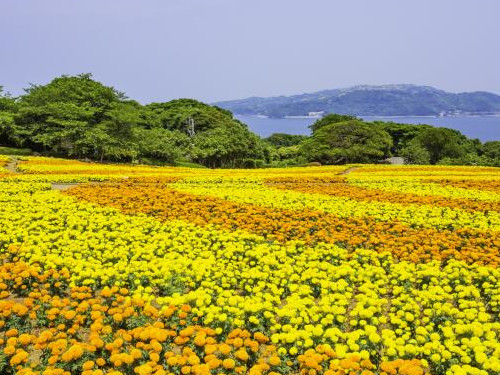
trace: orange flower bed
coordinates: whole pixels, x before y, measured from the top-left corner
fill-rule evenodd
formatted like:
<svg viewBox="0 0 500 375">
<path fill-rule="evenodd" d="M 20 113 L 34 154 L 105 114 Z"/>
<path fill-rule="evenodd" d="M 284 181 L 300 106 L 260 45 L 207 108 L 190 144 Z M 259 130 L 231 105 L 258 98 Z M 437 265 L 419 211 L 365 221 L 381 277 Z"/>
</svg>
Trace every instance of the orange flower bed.
<svg viewBox="0 0 500 375">
<path fill-rule="evenodd" d="M 42 271 L 36 264 L 29 265 L 12 256 L 0 258 L 0 354 L 6 358 L 7 365 L 0 369 L 2 374 L 36 375 L 59 374 L 63 375 L 128 374 L 150 375 L 183 374 L 206 375 L 223 373 L 228 374 L 274 375 L 287 373 L 318 374 L 344 375 L 349 374 L 371 375 L 376 366 L 368 360 L 363 360 L 358 356 L 350 356 L 346 359 L 338 361 L 334 352 L 321 345 L 298 356 L 295 362 L 280 356 L 276 348 L 264 334 L 243 329 L 209 328 L 198 324 L 198 319 L 191 311 L 191 306 L 159 308 L 136 297 L 131 296 L 126 288 L 113 287 L 95 291 L 85 286 L 69 288 L 70 273 L 67 269 Z M 413 372 L 382 372 L 379 374 L 422 374 L 419 361 L 401 361 L 412 364 Z M 394 368 L 392 362 L 381 362 L 380 369 Z"/>
<path fill-rule="evenodd" d="M 467 228 L 452 230 L 443 230 L 432 228 L 414 228 L 396 221 L 388 222 L 381 222 L 369 217 L 360 217 L 344 218 L 318 211 L 300 211 L 274 209 L 256 205 L 237 203 L 213 197 L 192 195 L 174 190 L 161 183 L 148 183 L 141 179 L 135 179 L 121 182 L 79 186 L 64 192 L 76 198 L 117 208 L 128 214 L 145 213 L 163 220 L 184 220 L 200 225 L 211 225 L 230 230 L 245 230 L 278 241 L 301 240 L 311 244 L 318 242 L 332 243 L 349 248 L 361 247 L 381 251 L 389 251 L 399 259 L 417 262 L 426 262 L 434 259 L 443 260 L 452 258 L 478 264 L 496 266 L 500 263 L 498 249 L 500 245 L 500 238 L 497 232 L 475 230 Z"/>
<path fill-rule="evenodd" d="M 186 374 L 210 374 L 223 369 L 233 369 L 237 373 L 250 373 L 257 374 L 272 373 L 272 363 L 276 355 L 276 348 L 268 343 L 269 339 L 261 333 L 237 329 L 230 331 L 218 330 L 198 325 L 196 316 L 190 313 L 192 307 L 185 305 L 180 308 L 171 307 L 160 309 L 137 298 L 130 298 L 128 289 L 115 287 L 96 292 L 85 286 L 68 288 L 69 272 L 52 270 L 42 272 L 38 266 L 20 262 L 13 258 L 0 266 L 0 353 L 7 357 L 8 368 L 2 370 L 1 374 L 32 374 L 44 368 L 43 374 L 57 373 L 66 374 L 80 373 L 86 375 L 107 372 L 113 370 L 123 373 L 152 374 L 167 374 L 166 367 L 171 372 Z"/>
<path fill-rule="evenodd" d="M 315 349 L 310 349 L 297 357 L 301 375 L 319 374 L 330 375 L 372 375 L 376 374 L 385 375 L 423 375 L 428 373 L 419 360 L 405 360 L 399 359 L 394 361 L 382 362 L 378 368 L 372 364 L 371 360 L 363 359 L 358 355 L 350 355 L 341 360 L 337 359 L 333 350 L 326 348 L 321 344 Z"/>
</svg>

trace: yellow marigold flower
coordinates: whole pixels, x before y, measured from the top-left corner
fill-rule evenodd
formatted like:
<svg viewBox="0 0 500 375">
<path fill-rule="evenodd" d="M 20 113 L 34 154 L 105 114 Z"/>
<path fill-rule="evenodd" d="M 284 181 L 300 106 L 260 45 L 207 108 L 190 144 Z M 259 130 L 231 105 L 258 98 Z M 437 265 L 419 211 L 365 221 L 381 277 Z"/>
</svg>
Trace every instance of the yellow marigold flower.
<svg viewBox="0 0 500 375">
<path fill-rule="evenodd" d="M 231 358 L 227 358 L 223 360 L 222 364 L 225 369 L 233 369 L 235 366 L 235 361 Z"/>
</svg>

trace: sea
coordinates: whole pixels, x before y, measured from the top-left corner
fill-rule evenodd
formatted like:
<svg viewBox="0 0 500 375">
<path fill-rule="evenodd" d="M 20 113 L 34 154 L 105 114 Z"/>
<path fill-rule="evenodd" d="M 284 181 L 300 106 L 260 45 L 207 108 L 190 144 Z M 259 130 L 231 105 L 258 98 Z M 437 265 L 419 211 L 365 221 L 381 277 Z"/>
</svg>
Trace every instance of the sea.
<svg viewBox="0 0 500 375">
<path fill-rule="evenodd" d="M 463 134 L 470 138 L 477 138 L 483 142 L 496 140 L 500 140 L 500 116 L 456 116 L 434 117 L 427 116 L 423 117 L 388 117 L 366 116 L 358 116 L 367 121 L 390 121 L 398 123 L 419 124 L 427 124 L 440 127 L 445 127 L 458 130 Z M 234 116 L 241 121 L 247 124 L 252 131 L 263 137 L 267 137 L 274 133 L 283 133 L 305 135 L 310 135 L 309 126 L 319 118 L 307 117 L 271 118 L 260 116 Z"/>
</svg>

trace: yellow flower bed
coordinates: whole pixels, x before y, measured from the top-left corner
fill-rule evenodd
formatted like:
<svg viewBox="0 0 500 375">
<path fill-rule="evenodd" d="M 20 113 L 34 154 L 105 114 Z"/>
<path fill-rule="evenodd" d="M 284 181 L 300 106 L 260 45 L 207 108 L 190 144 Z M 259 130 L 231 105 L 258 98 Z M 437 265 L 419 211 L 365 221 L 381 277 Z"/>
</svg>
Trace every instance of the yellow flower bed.
<svg viewBox="0 0 500 375">
<path fill-rule="evenodd" d="M 348 179 L 351 185 L 373 189 L 379 189 L 391 192 L 402 192 L 414 194 L 422 196 L 438 196 L 450 198 L 464 198 L 474 200 L 500 202 L 500 192 L 485 191 L 456 187 L 452 185 L 444 186 L 440 184 L 430 183 L 425 181 L 417 181 L 410 177 L 394 179 L 387 178 L 382 180 L 376 177 L 364 178 L 358 178 L 354 177 Z"/>
<path fill-rule="evenodd" d="M 500 371 L 500 272 L 495 261 L 484 266 L 466 239 L 453 250 L 465 252 L 467 261 L 448 256 L 407 260 L 396 251 L 384 251 L 383 245 L 375 249 L 329 243 L 318 234 L 314 242 L 288 236 L 266 236 L 264 214 L 272 221 L 279 214 L 297 212 L 297 218 L 323 219 L 321 215 L 300 216 L 307 212 L 327 212 L 341 219 L 358 218 L 383 222 L 397 221 L 403 234 L 406 227 L 417 230 L 445 228 L 452 234 L 473 227 L 477 236 L 489 236 L 490 246 L 499 246 L 499 212 L 476 212 L 422 204 L 401 204 L 278 189 L 265 185 L 266 180 L 285 177 L 330 178 L 344 171 L 346 167 L 306 168 L 242 171 L 113 166 L 28 157 L 29 173 L 0 178 L 0 374 L 20 375 L 189 374 L 464 375 L 497 375 Z M 221 226 L 217 216 L 203 215 L 206 220 L 198 225 L 195 219 L 197 206 L 207 210 L 218 202 L 237 202 L 225 207 L 236 212 L 252 206 L 261 228 L 252 231 L 242 215 L 236 227 Z M 367 188 L 391 190 L 393 175 L 406 168 L 369 166 L 361 167 L 347 176 L 378 185 Z M 181 191 L 199 202 L 191 216 L 172 205 L 183 220 L 153 212 L 170 208 L 159 204 L 163 195 Z M 420 167 L 406 170 L 442 179 L 449 170 L 466 181 L 475 169 Z M 425 196 L 421 179 L 406 176 L 400 183 Z M 74 193 L 52 190 L 52 183 L 81 183 Z M 486 201 L 496 193 L 469 189 L 473 195 L 460 198 Z M 100 181 L 113 181 L 115 194 L 104 195 Z M 460 187 L 438 189 L 436 195 L 468 190 Z M 134 188 L 151 189 L 152 195 L 134 196 Z M 435 237 L 436 254 L 449 250 Z M 377 237 L 368 225 L 358 227 L 370 237 Z M 89 202 L 92 192 L 103 192 L 95 204 Z M 127 210 L 127 200 L 136 204 L 134 210 Z M 477 173 L 485 180 L 482 168 Z"/>
</svg>

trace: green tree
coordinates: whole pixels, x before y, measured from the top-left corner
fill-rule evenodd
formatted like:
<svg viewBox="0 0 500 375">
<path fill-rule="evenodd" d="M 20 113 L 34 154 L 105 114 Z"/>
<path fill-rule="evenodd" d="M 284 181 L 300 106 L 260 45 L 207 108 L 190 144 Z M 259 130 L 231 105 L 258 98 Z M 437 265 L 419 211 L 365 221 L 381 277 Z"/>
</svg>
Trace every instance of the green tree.
<svg viewBox="0 0 500 375">
<path fill-rule="evenodd" d="M 136 129 L 136 135 L 138 146 L 139 155 L 143 158 L 149 158 L 155 161 L 160 161 L 169 163 L 173 163 L 178 160 L 185 158 L 186 152 L 189 148 L 189 139 L 187 135 L 179 131 L 160 128 L 145 129 L 141 127 Z"/>
<path fill-rule="evenodd" d="M 302 151 L 305 157 L 310 161 L 315 161 L 324 164 L 362 163 L 377 162 L 389 156 L 392 144 L 392 140 L 388 133 L 375 126 L 363 122 L 358 120 L 351 120 L 349 121 L 329 124 L 320 128 L 313 133 L 312 137 L 302 143 Z"/>
<path fill-rule="evenodd" d="M 8 146 L 17 146 L 16 131 L 16 127 L 14 121 L 14 116 L 17 109 L 17 104 L 15 100 L 8 93 L 4 93 L 2 85 L 0 88 L 0 144 Z"/>
<path fill-rule="evenodd" d="M 246 125 L 234 118 L 231 112 L 215 106 L 211 106 L 192 99 L 179 99 L 164 103 L 154 103 L 146 106 L 151 113 L 150 117 L 154 125 L 168 130 L 181 132 L 190 138 L 185 153 L 185 157 L 190 160 L 213 168 L 224 167 L 240 167 L 244 165 L 259 165 L 266 162 L 266 156 L 269 152 L 266 145 L 260 138 L 250 131 Z M 253 163 L 248 162 L 253 159 Z"/>
<path fill-rule="evenodd" d="M 482 146 L 482 150 L 483 157 L 487 159 L 486 160 L 487 165 L 496 166 L 500 166 L 500 141 L 487 141 L 489 142 L 485 142 Z"/>
<path fill-rule="evenodd" d="M 140 105 L 132 101 L 127 101 L 124 95 L 113 88 L 105 86 L 93 80 L 90 74 L 82 74 L 75 76 L 63 76 L 56 78 L 46 85 L 32 85 L 19 100 L 19 110 L 15 118 L 15 123 L 21 131 L 18 135 L 23 143 L 38 151 L 53 151 L 69 155 L 116 159 L 127 158 L 132 158 L 138 153 L 134 149 L 133 133 L 132 129 L 139 120 Z"/>
<path fill-rule="evenodd" d="M 450 129 L 438 127 L 431 127 L 421 132 L 415 139 L 420 145 L 422 147 L 428 151 L 430 156 L 430 164 L 436 164 L 441 159 L 446 157 L 449 158 L 458 158 L 462 156 L 466 153 L 466 147 L 464 147 L 464 139 L 460 132 Z"/>
<path fill-rule="evenodd" d="M 264 140 L 268 142 L 274 146 L 279 148 L 283 147 L 287 147 L 299 145 L 303 141 L 308 138 L 308 136 L 302 135 L 294 135 L 282 133 L 274 133 Z"/>
<path fill-rule="evenodd" d="M 429 125 L 422 125 L 406 124 L 390 122 L 375 121 L 371 124 L 378 126 L 383 130 L 387 132 L 391 137 L 393 141 L 393 145 L 391 148 L 391 152 L 396 155 L 399 155 L 400 151 L 408 146 L 412 140 L 416 137 L 423 131 L 433 127 Z"/>
<path fill-rule="evenodd" d="M 121 101 L 113 104 L 106 113 L 105 118 L 99 123 L 86 129 L 81 138 L 77 139 L 75 143 L 76 150 L 75 154 L 84 155 L 92 155 L 102 161 L 103 159 L 118 160 L 129 160 L 133 161 L 139 154 L 135 130 L 139 121 L 140 112 L 141 108 L 139 104 L 133 101 Z"/>
<path fill-rule="evenodd" d="M 221 126 L 225 125 L 229 125 L 235 121 L 231 112 L 215 106 L 211 106 L 193 99 L 178 99 L 163 103 L 152 103 L 146 106 L 150 113 L 150 118 L 154 126 L 159 126 L 171 130 L 187 131 L 190 120 L 194 121 L 194 129 L 195 133 L 201 132 Z"/>
<path fill-rule="evenodd" d="M 363 121 L 355 116 L 348 115 L 344 115 L 333 113 L 331 113 L 314 122 L 313 124 L 309 126 L 311 130 L 313 133 L 323 127 L 331 124 L 343 122 L 350 121 L 354 120 Z"/>
<path fill-rule="evenodd" d="M 191 155 L 192 160 L 196 162 L 212 168 L 242 167 L 248 164 L 248 160 L 255 160 L 255 165 L 265 163 L 265 158 L 264 153 L 265 145 L 259 137 L 249 131 L 245 125 L 237 122 L 233 126 L 225 127 L 218 127 L 196 134 L 192 139 L 193 143 L 193 147 Z"/>
<path fill-rule="evenodd" d="M 482 153 L 487 157 L 491 159 L 495 159 L 500 160 L 500 141 L 487 141 L 489 142 L 485 142 L 482 146 Z"/>
<path fill-rule="evenodd" d="M 430 154 L 428 150 L 421 146 L 420 142 L 413 141 L 408 143 L 408 145 L 400 151 L 399 155 L 404 158 L 406 164 L 412 164 L 425 165 L 430 164 Z"/>
</svg>

